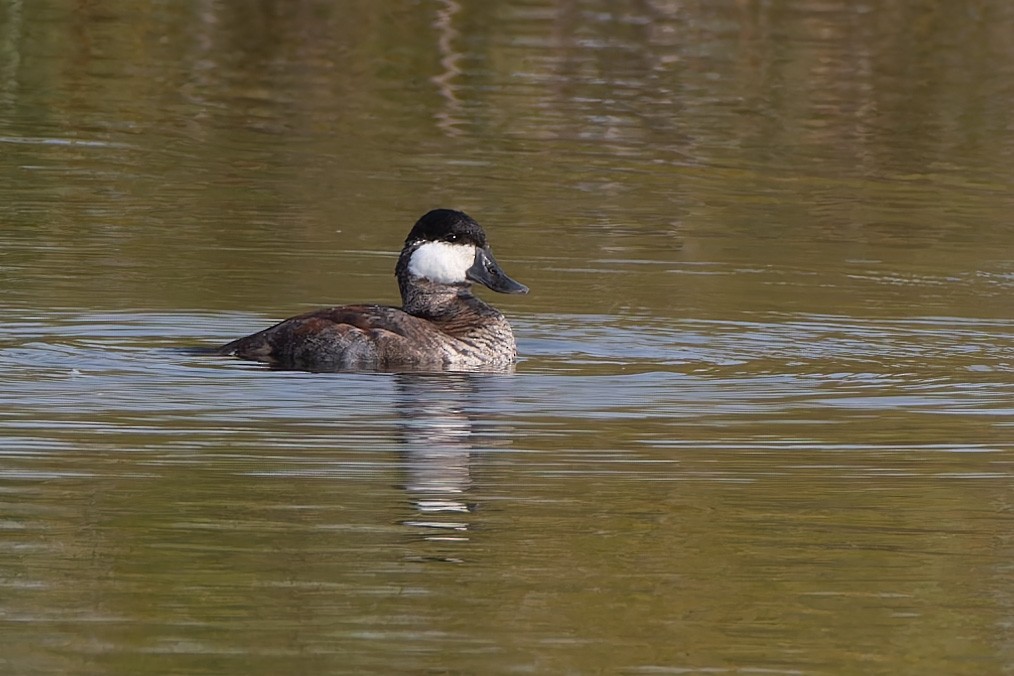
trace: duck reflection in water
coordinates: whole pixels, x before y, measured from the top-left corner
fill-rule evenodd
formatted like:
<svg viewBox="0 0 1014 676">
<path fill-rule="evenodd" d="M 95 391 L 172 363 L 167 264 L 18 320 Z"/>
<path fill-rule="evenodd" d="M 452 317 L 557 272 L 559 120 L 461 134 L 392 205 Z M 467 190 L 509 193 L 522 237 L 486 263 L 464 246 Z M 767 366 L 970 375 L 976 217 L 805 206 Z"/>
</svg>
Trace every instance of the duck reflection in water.
<svg viewBox="0 0 1014 676">
<path fill-rule="evenodd" d="M 476 504 L 468 502 L 467 495 L 473 485 L 471 465 L 474 452 L 510 442 L 509 438 L 489 420 L 478 416 L 473 404 L 481 399 L 483 408 L 496 406 L 497 384 L 508 380 L 493 374 L 446 373 L 442 374 L 400 374 L 396 376 L 397 398 L 396 406 L 400 420 L 402 450 L 406 476 L 405 488 L 417 513 L 402 523 L 419 529 L 426 540 L 448 542 L 468 540 L 469 516 Z M 440 560 L 457 560 L 452 556 L 438 556 Z"/>
</svg>

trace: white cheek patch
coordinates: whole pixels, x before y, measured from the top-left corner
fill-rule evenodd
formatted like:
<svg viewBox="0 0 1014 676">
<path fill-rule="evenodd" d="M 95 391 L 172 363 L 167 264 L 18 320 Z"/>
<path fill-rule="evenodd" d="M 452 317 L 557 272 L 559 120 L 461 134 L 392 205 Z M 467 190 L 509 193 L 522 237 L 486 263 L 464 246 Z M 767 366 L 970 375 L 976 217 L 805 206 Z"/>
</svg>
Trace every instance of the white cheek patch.
<svg viewBox="0 0 1014 676">
<path fill-rule="evenodd" d="M 412 276 L 425 278 L 436 283 L 451 284 L 457 284 L 466 282 L 466 271 L 474 264 L 476 249 L 472 244 L 451 244 L 444 242 L 430 242 L 421 246 L 413 253 L 409 262 L 408 271 Z"/>
</svg>

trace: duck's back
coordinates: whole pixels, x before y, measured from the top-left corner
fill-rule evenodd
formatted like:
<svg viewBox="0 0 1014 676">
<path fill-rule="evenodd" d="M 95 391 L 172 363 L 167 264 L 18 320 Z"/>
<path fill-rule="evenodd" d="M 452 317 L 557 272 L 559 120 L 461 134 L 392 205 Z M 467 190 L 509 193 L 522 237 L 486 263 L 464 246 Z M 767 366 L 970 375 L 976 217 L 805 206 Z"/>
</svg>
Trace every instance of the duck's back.
<svg viewBox="0 0 1014 676">
<path fill-rule="evenodd" d="M 444 327 L 440 322 L 415 316 L 397 308 L 379 305 L 348 305 L 318 310 L 288 319 L 260 332 L 234 341 L 222 347 L 219 353 L 273 364 L 282 368 L 318 371 L 433 368 L 472 367 L 514 362 L 516 351 L 510 327 L 502 317 L 483 328 L 494 329 L 500 342 L 504 326 L 510 343 L 494 353 L 488 351 L 489 344 L 478 335 L 480 345 L 468 335 L 455 336 L 454 325 Z"/>
</svg>

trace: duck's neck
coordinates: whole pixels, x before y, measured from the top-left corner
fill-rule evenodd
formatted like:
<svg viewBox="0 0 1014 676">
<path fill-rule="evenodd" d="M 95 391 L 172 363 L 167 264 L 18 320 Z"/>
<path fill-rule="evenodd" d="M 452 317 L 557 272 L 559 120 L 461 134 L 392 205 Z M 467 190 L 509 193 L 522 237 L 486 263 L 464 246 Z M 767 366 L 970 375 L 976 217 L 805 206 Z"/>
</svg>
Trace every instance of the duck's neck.
<svg viewBox="0 0 1014 676">
<path fill-rule="evenodd" d="M 432 283 L 426 280 L 399 281 L 404 311 L 415 316 L 437 321 L 448 321 L 462 314 L 499 315 L 499 312 L 472 294 L 470 286 L 465 285 L 459 286 Z"/>
</svg>

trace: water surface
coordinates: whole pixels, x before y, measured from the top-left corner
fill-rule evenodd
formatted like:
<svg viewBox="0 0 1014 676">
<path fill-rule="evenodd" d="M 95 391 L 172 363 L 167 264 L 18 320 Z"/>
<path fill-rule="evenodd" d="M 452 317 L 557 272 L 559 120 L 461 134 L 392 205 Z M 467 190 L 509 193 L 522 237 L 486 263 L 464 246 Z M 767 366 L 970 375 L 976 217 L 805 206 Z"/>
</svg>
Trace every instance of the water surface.
<svg viewBox="0 0 1014 676">
<path fill-rule="evenodd" d="M 1013 11 L 1002 1 L 963 7 L 934 3 L 581 2 L 265 3 L 240 10 L 218 2 L 70 4 L 0 0 L 0 667 L 11 673 L 704 673 L 1005 673 L 1012 659 L 1011 478 L 1014 459 L 1014 231 L 1011 227 Z M 463 208 L 485 225 L 504 270 L 533 289 L 528 297 L 484 295 L 512 318 L 522 357 L 513 374 L 317 374 L 279 371 L 207 354 L 207 349 L 313 307 L 357 301 L 397 303 L 394 258 L 412 221 L 433 206 Z"/>
</svg>

